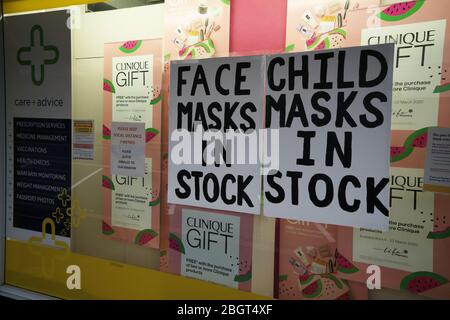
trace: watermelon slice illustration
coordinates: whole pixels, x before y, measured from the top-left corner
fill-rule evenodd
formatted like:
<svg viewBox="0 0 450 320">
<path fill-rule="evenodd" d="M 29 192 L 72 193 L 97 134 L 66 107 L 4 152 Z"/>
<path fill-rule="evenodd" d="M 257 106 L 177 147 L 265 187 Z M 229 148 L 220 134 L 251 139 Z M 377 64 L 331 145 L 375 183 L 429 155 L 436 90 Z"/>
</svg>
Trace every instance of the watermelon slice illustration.
<svg viewBox="0 0 450 320">
<path fill-rule="evenodd" d="M 314 48 L 315 52 L 317 50 L 321 50 L 330 48 L 330 40 L 327 36 L 326 38 L 324 38 L 322 42 L 320 42 L 318 46 Z"/>
<path fill-rule="evenodd" d="M 156 237 L 157 237 L 158 233 L 155 231 L 151 229 L 143 229 L 145 230 L 141 230 L 136 236 L 134 242 L 135 244 L 140 245 L 142 246 L 146 244 Z"/>
<path fill-rule="evenodd" d="M 321 50 L 330 48 L 330 40 L 328 36 L 322 37 L 324 36 L 318 35 L 320 36 L 314 37 L 306 41 L 307 49 L 316 51 L 317 50 Z"/>
<path fill-rule="evenodd" d="M 406 149 L 406 148 L 402 146 L 403 147 L 391 147 L 390 150 L 390 156 L 391 158 L 396 157 L 404 153 Z"/>
<path fill-rule="evenodd" d="M 287 52 L 285 53 L 293 51 L 295 48 L 295 44 L 291 44 L 287 46 L 286 47 L 284 50 L 284 52 Z"/>
<path fill-rule="evenodd" d="M 251 264 L 249 264 L 247 260 L 243 259 L 244 260 L 238 260 L 240 261 L 236 264 L 239 266 L 239 274 L 237 275 L 235 275 L 234 280 L 236 282 L 246 282 L 252 279 L 252 268 Z"/>
<path fill-rule="evenodd" d="M 422 148 L 426 147 L 427 141 L 427 132 L 424 133 L 419 135 L 414 138 L 411 144 L 412 147 L 417 148 Z"/>
<path fill-rule="evenodd" d="M 340 296 L 345 293 L 349 291 L 348 287 L 344 287 L 341 281 L 335 277 L 331 275 L 327 275 L 326 277 L 322 277 L 321 281 L 322 283 L 322 291 L 320 297 L 321 300 L 334 300 Z"/>
<path fill-rule="evenodd" d="M 111 138 L 111 131 L 107 126 L 103 125 L 103 139 L 108 140 L 112 139 Z"/>
<path fill-rule="evenodd" d="M 172 233 L 170 233 L 169 236 L 169 248 L 179 252 L 183 254 L 185 254 L 185 249 L 183 244 L 181 240 L 176 234 Z"/>
<path fill-rule="evenodd" d="M 288 275 L 286 274 L 282 274 L 284 275 L 279 275 L 279 282 L 287 281 L 288 279 Z"/>
<path fill-rule="evenodd" d="M 134 52 L 138 50 L 140 47 L 142 43 L 142 40 L 135 40 L 131 41 L 128 41 L 123 44 L 118 49 L 124 53 L 129 54 Z"/>
<path fill-rule="evenodd" d="M 435 240 L 440 239 L 444 239 L 450 237 L 450 227 L 447 227 L 446 229 L 439 231 L 435 231 L 429 232 L 429 234 L 427 236 L 428 239 L 432 239 Z"/>
<path fill-rule="evenodd" d="M 443 84 L 438 86 L 437 85 L 433 92 L 436 93 L 443 93 L 449 91 L 450 91 L 450 83 L 445 83 L 447 84 Z"/>
<path fill-rule="evenodd" d="M 419 0 L 415 1 L 411 1 L 400 3 L 392 4 L 377 15 L 380 19 L 384 21 L 391 22 L 399 21 L 405 19 L 409 17 L 418 11 L 424 4 L 426 0 Z"/>
<path fill-rule="evenodd" d="M 205 42 L 200 42 L 194 45 L 197 49 L 201 48 L 204 49 L 205 53 L 209 53 L 212 51 L 210 50 L 215 48 L 214 43 L 210 40 L 212 39 L 209 39 Z"/>
<path fill-rule="evenodd" d="M 153 128 L 148 128 L 144 131 L 146 131 L 146 143 L 152 140 L 155 136 L 159 134 L 159 131 L 157 129 Z"/>
<path fill-rule="evenodd" d="M 302 290 L 303 297 L 309 299 L 313 299 L 319 297 L 322 293 L 322 281 L 320 278 L 319 280 L 315 281 Z"/>
<path fill-rule="evenodd" d="M 406 158 L 413 152 L 414 148 L 425 148 L 427 143 L 427 136 L 428 128 L 422 128 L 412 133 L 405 141 L 402 147 L 396 146 L 391 147 L 391 163 L 400 161 Z"/>
<path fill-rule="evenodd" d="M 179 55 L 181 59 L 195 59 L 208 58 L 212 57 L 215 53 L 215 46 L 212 40 L 208 39 L 203 41 L 184 48 L 179 51 Z"/>
<path fill-rule="evenodd" d="M 243 274 L 237 275 L 234 277 L 234 281 L 237 282 L 241 283 L 242 282 L 246 282 L 250 280 L 251 280 L 252 276 L 252 272 L 250 269 L 247 273 Z"/>
<path fill-rule="evenodd" d="M 106 223 L 107 222 L 102 221 L 102 233 L 105 235 L 109 235 L 107 236 L 114 234 L 114 231 L 112 227 Z"/>
<path fill-rule="evenodd" d="M 315 36 L 305 42 L 308 50 L 320 50 L 334 48 L 341 48 L 345 39 L 346 39 L 347 33 L 343 28 L 338 28 L 326 33 Z"/>
<path fill-rule="evenodd" d="M 103 90 L 111 93 L 115 93 L 115 88 L 113 84 L 110 80 L 106 79 L 103 79 Z"/>
<path fill-rule="evenodd" d="M 449 281 L 445 278 L 437 274 L 430 272 L 423 271 L 419 272 L 415 272 L 408 275 L 402 279 L 400 286 L 400 290 L 406 290 L 412 293 L 421 293 L 448 283 Z"/>
<path fill-rule="evenodd" d="M 335 29 L 328 33 L 330 35 L 328 36 L 329 42 L 329 48 L 340 48 L 342 47 L 347 35 L 347 33 L 344 29 L 338 28 L 339 29 Z"/>
<path fill-rule="evenodd" d="M 113 181 L 108 177 L 104 175 L 102 177 L 102 186 L 106 188 L 110 189 L 114 191 L 115 189 L 115 187 Z"/>
<path fill-rule="evenodd" d="M 409 147 L 391 147 L 391 162 L 397 162 L 402 160 L 406 158 L 412 153 L 414 149 L 412 146 L 407 146 Z"/>
<path fill-rule="evenodd" d="M 200 42 L 194 45 L 196 52 L 196 57 L 200 59 L 203 58 L 208 58 L 213 56 L 215 52 L 215 47 L 214 42 L 210 39 L 209 39 L 202 42 Z"/>
<path fill-rule="evenodd" d="M 321 278 L 325 278 L 330 280 L 334 282 L 335 286 L 340 289 L 343 289 L 344 286 L 342 282 L 337 277 L 332 274 L 325 274 L 321 276 L 323 277 Z"/>
<path fill-rule="evenodd" d="M 194 51 L 189 48 L 191 47 L 186 47 L 182 49 L 181 49 L 178 54 L 179 54 L 179 57 L 183 59 L 192 59 L 196 56 L 195 55 Z"/>
<path fill-rule="evenodd" d="M 150 105 L 155 105 L 161 101 L 162 97 L 161 90 L 157 87 L 153 89 L 152 90 L 152 95 L 153 97 L 151 101 L 150 100 Z"/>
<path fill-rule="evenodd" d="M 151 197 L 149 201 L 149 206 L 151 207 L 156 206 L 160 204 L 160 200 L 159 193 L 158 191 L 153 191 L 153 189 L 150 193 Z"/>
<path fill-rule="evenodd" d="M 250 269 L 246 271 L 247 272 L 235 276 L 234 279 L 235 282 L 239 282 L 240 283 L 250 281 L 252 277 L 252 272 L 251 267 L 250 265 Z"/>
<path fill-rule="evenodd" d="M 156 206 L 160 204 L 160 198 L 155 198 L 157 199 L 151 199 L 149 202 L 149 206 L 151 207 Z"/>
<path fill-rule="evenodd" d="M 355 273 L 359 271 L 359 269 L 352 264 L 352 263 L 336 250 L 335 254 L 337 269 L 339 272 L 348 274 Z"/>
<path fill-rule="evenodd" d="M 300 275 L 299 278 L 300 285 L 303 287 L 306 286 L 312 282 L 315 278 L 316 277 L 312 274 L 307 274 L 303 275 Z"/>
<path fill-rule="evenodd" d="M 320 42 L 321 41 L 321 37 L 320 35 L 318 36 L 313 37 L 306 41 L 306 45 L 308 50 L 310 50 L 317 46 Z"/>
</svg>

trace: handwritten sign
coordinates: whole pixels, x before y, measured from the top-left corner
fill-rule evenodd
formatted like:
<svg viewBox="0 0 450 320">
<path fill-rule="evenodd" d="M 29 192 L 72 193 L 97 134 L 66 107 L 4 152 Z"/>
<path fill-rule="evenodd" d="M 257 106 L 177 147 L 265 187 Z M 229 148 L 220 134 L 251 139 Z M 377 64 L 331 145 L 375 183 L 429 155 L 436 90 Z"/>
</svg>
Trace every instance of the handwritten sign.
<svg viewBox="0 0 450 320">
<path fill-rule="evenodd" d="M 393 45 L 358 47 L 340 50 L 268 56 L 267 61 L 266 106 L 265 123 L 267 128 L 280 131 L 280 161 L 279 170 L 274 170 L 264 178 L 264 212 L 266 216 L 382 230 L 387 230 L 389 221 L 389 147 L 390 143 Z"/>
</svg>

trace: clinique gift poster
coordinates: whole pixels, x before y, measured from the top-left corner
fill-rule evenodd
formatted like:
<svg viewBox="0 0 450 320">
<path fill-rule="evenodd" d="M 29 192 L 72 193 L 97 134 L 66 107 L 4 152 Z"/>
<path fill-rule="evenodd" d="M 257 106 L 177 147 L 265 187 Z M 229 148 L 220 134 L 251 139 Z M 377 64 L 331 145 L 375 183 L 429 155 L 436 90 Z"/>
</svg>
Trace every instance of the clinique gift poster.
<svg viewBox="0 0 450 320">
<path fill-rule="evenodd" d="M 103 95 L 103 175 L 102 182 L 104 198 L 104 217 L 102 231 L 105 236 L 132 242 L 141 246 L 159 247 L 160 191 L 160 171 L 161 157 L 160 152 L 161 134 L 161 95 L 160 91 L 162 72 L 162 57 L 161 38 L 150 40 L 135 40 L 105 44 Z"/>
<path fill-rule="evenodd" d="M 377 265 L 381 267 L 381 286 L 440 299 L 447 297 L 450 293 L 450 268 L 448 220 L 448 209 L 450 205 L 450 197 L 446 195 L 423 191 L 423 169 L 392 167 L 391 172 L 391 213 L 390 230 L 384 233 L 363 229 L 339 228 L 338 235 L 338 250 L 347 269 L 339 272 L 343 278 L 365 282 L 368 276 L 366 270 L 369 265 Z"/>
<path fill-rule="evenodd" d="M 170 60 L 176 60 L 198 59 L 228 56 L 229 52 L 230 22 L 230 1 L 224 0 L 185 0 L 181 1 L 165 1 L 164 65 L 162 110 L 164 123 L 168 124 L 168 115 Z M 169 221 L 169 214 L 173 214 L 175 205 L 168 205 L 167 196 L 168 174 L 168 164 L 169 160 L 168 149 L 168 126 L 164 126 L 162 134 L 163 139 L 162 150 L 162 197 L 161 234 L 168 235 Z M 167 251 L 168 247 L 168 236 L 161 236 L 161 263 L 160 267 L 162 271 L 167 271 L 168 259 Z"/>
<path fill-rule="evenodd" d="M 368 265 L 375 264 L 381 267 L 381 286 L 437 298 L 448 297 L 450 290 L 450 256 L 448 250 L 450 244 L 447 217 L 450 200 L 448 195 L 425 192 L 423 188 L 424 167 L 429 127 L 450 127 L 450 110 L 447 106 L 449 101 L 448 54 L 450 50 L 450 32 L 448 22 L 449 2 L 442 0 L 430 0 L 404 1 L 379 7 L 379 1 L 335 0 L 323 1 L 308 1 L 288 0 L 288 7 L 286 41 L 286 51 L 298 51 L 388 43 L 395 43 L 392 119 L 391 146 L 390 227 L 388 232 L 338 227 L 338 251 L 344 268 L 337 272 L 344 278 L 364 282 L 367 278 L 366 269 Z"/>
<path fill-rule="evenodd" d="M 423 169 L 418 169 L 392 167 L 391 172 L 390 204 L 391 208 L 390 225 L 390 231 L 383 233 L 365 229 L 354 229 L 353 260 L 401 270 L 413 272 L 417 270 L 428 271 L 433 271 L 433 240 L 427 237 L 433 232 L 434 204 L 435 200 L 434 193 L 422 191 L 423 187 Z"/>
<path fill-rule="evenodd" d="M 251 291 L 252 269 L 252 255 L 253 219 L 251 215 L 223 212 L 211 212 L 188 207 L 178 207 L 170 218 L 170 231 L 169 235 L 168 266 L 169 272 L 184 276 L 211 282 L 246 291 Z"/>
</svg>

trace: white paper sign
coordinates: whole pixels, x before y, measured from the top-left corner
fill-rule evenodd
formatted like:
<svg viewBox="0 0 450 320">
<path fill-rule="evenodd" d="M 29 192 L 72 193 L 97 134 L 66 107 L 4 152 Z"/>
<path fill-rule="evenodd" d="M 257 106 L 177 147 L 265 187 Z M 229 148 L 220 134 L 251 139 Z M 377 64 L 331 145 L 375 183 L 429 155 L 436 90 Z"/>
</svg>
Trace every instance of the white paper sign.
<svg viewBox="0 0 450 320">
<path fill-rule="evenodd" d="M 139 177 L 144 176 L 145 166 L 145 123 L 119 122 L 112 122 L 111 135 L 111 170 L 112 174 Z"/>
<path fill-rule="evenodd" d="M 143 177 L 135 177 L 129 176 L 113 175 L 115 190 L 112 194 L 111 202 L 112 212 L 112 225 L 129 229 L 140 230 L 146 229 L 152 224 L 151 217 L 152 216 L 149 210 L 149 199 L 151 198 L 152 186 L 152 162 L 151 158 L 145 158 L 145 173 Z"/>
<path fill-rule="evenodd" d="M 267 61 L 266 110 L 265 119 L 267 128 L 279 130 L 280 150 L 279 169 L 264 177 L 264 215 L 273 217 L 383 230 L 387 230 L 389 219 L 389 158 L 391 109 L 393 45 L 358 47 L 340 50 L 268 56 Z"/>
<path fill-rule="evenodd" d="M 435 191 L 435 192 L 450 193 L 450 128 L 440 128 L 437 127 L 433 128 L 429 128 L 428 131 L 427 152 L 425 166 L 425 174 L 424 176 L 425 190 L 429 189 Z"/>
<path fill-rule="evenodd" d="M 94 120 L 73 120 L 72 146 L 72 159 L 77 160 L 94 160 L 94 145 L 95 141 Z"/>
<path fill-rule="evenodd" d="M 258 156 L 258 134 L 261 128 L 264 83 L 263 78 L 263 57 L 240 57 L 182 61 L 172 61 L 170 87 L 169 136 L 169 187 L 168 199 L 170 203 L 256 214 L 260 214 L 260 196 L 261 192 L 260 167 Z"/>
</svg>

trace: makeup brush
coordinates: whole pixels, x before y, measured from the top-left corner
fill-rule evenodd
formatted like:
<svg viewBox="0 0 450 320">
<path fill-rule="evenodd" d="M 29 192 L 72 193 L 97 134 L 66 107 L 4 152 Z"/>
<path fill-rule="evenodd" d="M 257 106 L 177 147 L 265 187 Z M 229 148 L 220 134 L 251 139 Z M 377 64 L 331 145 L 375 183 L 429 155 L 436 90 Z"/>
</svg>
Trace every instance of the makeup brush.
<svg viewBox="0 0 450 320">
<path fill-rule="evenodd" d="M 337 24 L 338 28 L 341 28 L 343 25 L 343 19 L 341 13 L 339 13 L 337 17 Z"/>
<path fill-rule="evenodd" d="M 215 26 L 215 22 L 213 21 L 209 28 L 208 32 L 207 30 L 206 38 L 210 38 L 211 35 Z"/>
<path fill-rule="evenodd" d="M 347 18 L 346 17 L 346 15 L 350 5 L 350 0 L 346 0 L 345 6 L 344 7 L 345 11 L 344 12 L 343 19 Z"/>
</svg>

